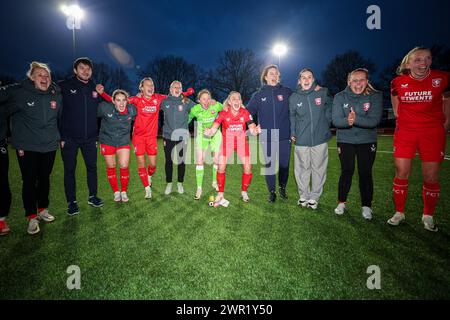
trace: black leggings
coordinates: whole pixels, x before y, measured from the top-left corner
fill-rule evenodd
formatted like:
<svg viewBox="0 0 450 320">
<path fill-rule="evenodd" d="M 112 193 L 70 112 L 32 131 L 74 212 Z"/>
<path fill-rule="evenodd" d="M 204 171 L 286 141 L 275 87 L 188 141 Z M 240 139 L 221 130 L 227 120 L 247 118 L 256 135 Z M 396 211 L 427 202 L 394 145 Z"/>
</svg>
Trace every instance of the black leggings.
<svg viewBox="0 0 450 320">
<path fill-rule="evenodd" d="M 165 164 L 166 182 L 171 183 L 172 182 L 173 164 L 173 160 L 175 157 L 175 153 L 172 154 L 174 148 L 176 147 L 177 157 L 176 156 L 178 167 L 178 182 L 183 182 L 185 174 L 185 150 L 187 147 L 187 143 L 184 141 L 173 141 L 168 139 L 164 139 Z"/>
<path fill-rule="evenodd" d="M 5 144 L 0 143 L 0 218 L 8 216 L 10 210 L 11 204 L 11 193 L 9 185 L 8 175 L 9 163 L 9 157 L 7 147 Z"/>
<path fill-rule="evenodd" d="M 23 204 L 25 211 L 25 215 L 29 216 L 37 213 L 37 208 L 47 208 L 49 204 L 50 176 L 55 159 L 56 151 L 44 153 L 28 151 L 20 151 L 16 151 L 20 168 L 22 175 L 22 194 Z"/>
<path fill-rule="evenodd" d="M 338 194 L 338 198 L 339 202 L 346 202 L 349 191 L 351 187 L 353 174 L 355 167 L 355 155 L 356 157 L 358 166 L 359 186 L 362 206 L 371 207 L 373 196 L 373 186 L 372 169 L 376 155 L 377 143 L 359 144 L 338 143 L 338 152 L 341 165 L 341 174 L 339 179 Z"/>
</svg>

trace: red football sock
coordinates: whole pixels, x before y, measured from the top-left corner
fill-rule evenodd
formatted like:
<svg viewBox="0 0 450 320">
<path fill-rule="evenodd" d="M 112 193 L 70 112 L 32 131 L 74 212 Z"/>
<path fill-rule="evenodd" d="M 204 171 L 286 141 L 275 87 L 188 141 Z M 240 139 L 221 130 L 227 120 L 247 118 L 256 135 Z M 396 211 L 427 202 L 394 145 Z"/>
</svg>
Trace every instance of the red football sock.
<svg viewBox="0 0 450 320">
<path fill-rule="evenodd" d="M 37 218 L 37 214 L 33 214 L 27 217 L 28 220 L 33 220 L 31 219 Z"/>
<path fill-rule="evenodd" d="M 248 188 L 250 184 L 252 177 L 252 173 L 246 174 L 247 173 L 243 173 L 242 176 L 242 191 L 247 191 Z"/>
<path fill-rule="evenodd" d="M 217 181 L 219 189 L 219 192 L 224 192 L 225 183 L 226 179 L 225 172 L 221 173 L 222 172 L 217 172 Z"/>
<path fill-rule="evenodd" d="M 113 192 L 115 192 L 119 191 L 118 184 L 118 182 L 116 173 L 116 169 L 115 167 L 113 168 L 107 168 L 107 177 Z"/>
<path fill-rule="evenodd" d="M 433 216 L 435 209 L 436 206 L 440 196 L 440 184 L 438 183 L 434 183 L 424 182 L 423 185 L 423 197 L 424 207 L 423 214 Z"/>
<path fill-rule="evenodd" d="M 148 176 L 152 176 L 154 174 L 156 170 L 156 166 L 154 167 L 150 167 L 152 166 L 148 165 Z"/>
<path fill-rule="evenodd" d="M 40 213 L 46 209 L 47 208 L 38 208 L 38 212 Z"/>
<path fill-rule="evenodd" d="M 393 185 L 393 198 L 395 206 L 395 210 L 398 212 L 404 213 L 405 205 L 407 197 L 408 187 L 408 179 L 404 179 L 394 178 Z"/>
<path fill-rule="evenodd" d="M 145 186 L 143 187 L 148 187 L 149 185 L 148 179 L 148 175 L 146 169 L 144 168 L 138 168 L 138 173 L 142 183 Z"/>
<path fill-rule="evenodd" d="M 129 168 L 120 168 L 120 176 L 121 190 L 125 192 L 127 191 L 127 187 L 129 182 Z"/>
</svg>

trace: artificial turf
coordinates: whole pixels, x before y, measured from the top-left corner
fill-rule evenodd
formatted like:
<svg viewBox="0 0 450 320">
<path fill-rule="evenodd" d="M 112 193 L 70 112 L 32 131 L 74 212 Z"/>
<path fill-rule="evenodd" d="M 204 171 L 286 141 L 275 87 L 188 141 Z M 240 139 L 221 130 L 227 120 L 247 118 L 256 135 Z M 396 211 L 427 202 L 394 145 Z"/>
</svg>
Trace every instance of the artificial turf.
<svg viewBox="0 0 450 320">
<path fill-rule="evenodd" d="M 98 162 L 99 194 L 106 204 L 98 209 L 88 206 L 85 168 L 80 154 L 77 171 L 77 195 L 81 213 L 77 216 L 68 218 L 63 183 L 63 165 L 58 151 L 51 179 L 50 210 L 57 220 L 49 224 L 41 223 L 41 232 L 34 236 L 28 235 L 21 200 L 21 181 L 16 156 L 10 148 L 10 183 L 13 194 L 12 210 L 8 222 L 12 231 L 10 235 L 0 238 L 0 299 L 9 299 L 423 299 L 450 298 L 450 227 L 448 211 L 450 200 L 449 184 L 450 162 L 444 160 L 441 172 L 441 197 L 435 216 L 440 230 L 436 233 L 426 232 L 421 222 L 422 207 L 420 162 L 416 159 L 409 186 L 409 195 L 406 207 L 407 223 L 398 227 L 390 227 L 385 221 L 394 213 L 391 193 L 394 170 L 392 154 L 392 137 L 378 137 L 378 151 L 374 169 L 374 219 L 370 223 L 361 217 L 357 176 L 355 175 L 347 206 L 348 210 L 343 216 L 336 216 L 333 211 L 336 205 L 337 185 L 340 169 L 334 139 L 330 141 L 328 176 L 317 211 L 298 207 L 292 160 L 288 191 L 289 199 L 285 201 L 278 198 L 275 204 L 268 204 L 266 186 L 258 164 L 253 166 L 253 180 L 249 189 L 250 203 L 240 201 L 241 165 L 228 166 L 225 195 L 230 202 L 230 207 L 214 209 L 208 206 L 208 196 L 213 195 L 210 166 L 205 166 L 204 195 L 200 201 L 193 200 L 195 189 L 195 164 L 187 165 L 184 194 L 173 193 L 165 197 L 164 157 L 160 140 L 157 168 L 154 178 L 153 200 L 145 200 L 143 188 L 137 174 L 135 157 L 131 154 L 129 191 L 130 203 L 114 204 L 101 155 Z M 81 273 L 81 290 L 70 290 L 66 288 L 67 268 L 72 265 L 80 266 Z M 368 290 L 366 268 L 375 264 L 381 269 L 381 290 Z"/>
</svg>

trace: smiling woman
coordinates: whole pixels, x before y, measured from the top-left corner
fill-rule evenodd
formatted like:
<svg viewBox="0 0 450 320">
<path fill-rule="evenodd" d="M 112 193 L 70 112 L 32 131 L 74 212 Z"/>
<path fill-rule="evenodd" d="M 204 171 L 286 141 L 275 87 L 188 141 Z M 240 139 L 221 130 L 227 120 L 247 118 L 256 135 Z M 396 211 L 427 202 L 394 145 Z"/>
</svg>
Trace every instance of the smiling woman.
<svg viewBox="0 0 450 320">
<path fill-rule="evenodd" d="M 353 174 L 355 167 L 355 157 L 358 163 L 359 187 L 361 196 L 362 214 L 363 218 L 370 221 L 372 217 L 373 184 L 372 169 L 375 159 L 377 147 L 377 135 L 376 128 L 381 119 L 383 106 L 382 101 L 382 94 L 374 89 L 369 82 L 369 74 L 366 69 L 358 68 L 348 74 L 347 88 L 335 95 L 332 108 L 332 120 L 337 129 L 337 144 L 339 157 L 341 164 L 341 173 L 338 186 L 338 205 L 335 210 L 336 215 L 343 215 L 345 210 L 347 198 L 351 187 Z"/>
<path fill-rule="evenodd" d="M 403 59 L 397 71 L 398 75 L 391 83 L 391 99 L 395 115 L 397 116 L 397 124 L 394 136 L 394 153 L 396 172 L 393 184 L 393 197 L 396 209 L 394 216 L 388 220 L 389 224 L 396 226 L 405 220 L 404 212 L 408 188 L 408 181 L 412 168 L 412 161 L 418 149 L 422 165 L 423 187 L 423 201 L 424 205 L 422 218 L 425 229 L 434 232 L 438 230 L 433 218 L 434 213 L 440 194 L 439 173 L 441 163 L 444 159 L 446 139 L 446 132 L 450 127 L 450 105 L 449 100 L 444 98 L 450 93 L 449 80 L 449 73 L 437 70 L 431 70 L 432 58 L 431 52 L 428 48 L 416 47 L 409 51 Z"/>
<path fill-rule="evenodd" d="M 16 149 L 19 164 L 22 175 L 22 197 L 26 216 L 29 220 L 28 233 L 35 234 L 39 232 L 39 219 L 50 223 L 54 218 L 48 211 L 49 201 L 50 179 L 56 152 L 60 138 L 58 127 L 58 120 L 61 114 L 62 100 L 59 87 L 51 81 L 51 75 L 50 70 L 46 64 L 38 62 L 32 62 L 27 73 L 27 78 L 18 84 L 0 89 L 0 102 L 8 102 L 1 107 L 7 108 L 6 113 L 11 115 L 12 139 L 13 148 Z"/>
</svg>

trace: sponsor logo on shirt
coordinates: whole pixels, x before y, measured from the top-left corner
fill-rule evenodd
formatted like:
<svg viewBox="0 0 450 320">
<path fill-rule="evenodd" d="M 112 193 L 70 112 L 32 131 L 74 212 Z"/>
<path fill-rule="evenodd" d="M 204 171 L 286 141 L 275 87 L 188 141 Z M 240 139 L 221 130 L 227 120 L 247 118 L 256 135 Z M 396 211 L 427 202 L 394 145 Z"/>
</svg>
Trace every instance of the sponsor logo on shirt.
<svg viewBox="0 0 450 320">
<path fill-rule="evenodd" d="M 24 150 L 18 150 L 17 152 L 20 157 L 23 157 L 24 155 Z"/>
<path fill-rule="evenodd" d="M 183 111 L 183 105 L 178 105 L 178 111 L 181 111 L 179 112 Z"/>
<path fill-rule="evenodd" d="M 227 129 L 227 131 L 234 132 L 241 132 L 243 131 L 242 124 L 231 124 Z"/>
<path fill-rule="evenodd" d="M 364 111 L 367 112 L 369 109 L 371 105 L 370 103 L 364 103 L 363 106 Z"/>
<path fill-rule="evenodd" d="M 408 87 L 408 83 L 404 84 L 401 84 L 401 88 L 407 88 Z"/>
<path fill-rule="evenodd" d="M 349 104 L 347 103 L 345 104 L 343 104 L 343 108 L 349 108 Z"/>
<path fill-rule="evenodd" d="M 216 111 L 213 109 L 211 110 L 211 114 L 215 114 Z"/>
<path fill-rule="evenodd" d="M 71 88 L 70 93 L 72 94 L 76 94 L 77 92 L 77 90 L 72 90 Z"/>
<path fill-rule="evenodd" d="M 400 98 L 402 102 L 410 103 L 419 102 L 430 102 L 433 100 L 433 96 L 432 91 L 409 91 L 404 93 L 404 96 L 401 96 Z"/>
<path fill-rule="evenodd" d="M 156 106 L 144 106 L 144 108 L 142 108 L 142 111 L 145 113 L 155 113 L 156 111 Z"/>
<path fill-rule="evenodd" d="M 436 88 L 439 87 L 440 87 L 442 80 L 442 78 L 435 78 L 437 79 L 432 79 L 432 86 Z"/>
<path fill-rule="evenodd" d="M 107 114 L 107 116 L 111 118 L 113 115 L 114 114 Z"/>
<path fill-rule="evenodd" d="M 265 102 L 267 98 L 265 97 L 260 99 L 262 100 L 260 101 Z"/>
<path fill-rule="evenodd" d="M 98 93 L 95 91 L 92 92 L 92 97 L 95 99 L 99 98 L 98 97 Z"/>
<path fill-rule="evenodd" d="M 243 122 L 244 122 L 244 118 L 242 117 L 240 117 L 240 121 Z"/>
<path fill-rule="evenodd" d="M 2 147 L 1 146 L 0 151 L 2 154 L 6 154 L 7 152 L 6 148 Z"/>
<path fill-rule="evenodd" d="M 33 100 L 32 102 L 28 102 L 27 105 L 31 107 L 32 107 L 36 104 L 35 103 Z"/>
<path fill-rule="evenodd" d="M 158 100 L 156 99 L 154 99 L 153 102 L 155 104 L 157 104 Z"/>
<path fill-rule="evenodd" d="M 302 102 L 300 103 L 298 103 L 297 106 L 300 107 L 302 106 Z"/>
<path fill-rule="evenodd" d="M 371 146 L 371 152 L 376 152 L 376 147 L 373 143 Z"/>
<path fill-rule="evenodd" d="M 320 106 L 321 104 L 321 98 L 319 97 L 320 98 L 315 98 L 315 102 L 316 106 Z"/>
<path fill-rule="evenodd" d="M 278 102 L 279 100 L 280 102 L 284 100 L 284 99 L 283 95 L 277 95 Z"/>
<path fill-rule="evenodd" d="M 57 105 L 56 101 L 51 101 L 50 104 L 51 109 L 56 109 Z"/>
</svg>

